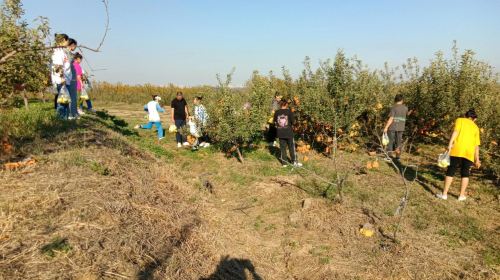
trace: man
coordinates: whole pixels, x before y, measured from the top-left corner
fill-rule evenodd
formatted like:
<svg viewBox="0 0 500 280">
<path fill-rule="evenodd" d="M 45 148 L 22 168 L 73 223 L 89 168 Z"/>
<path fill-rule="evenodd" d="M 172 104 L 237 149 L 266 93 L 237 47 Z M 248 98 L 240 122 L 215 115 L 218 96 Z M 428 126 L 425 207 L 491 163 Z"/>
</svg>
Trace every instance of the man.
<svg viewBox="0 0 500 280">
<path fill-rule="evenodd" d="M 406 117 L 409 114 L 408 109 L 403 103 L 403 97 L 400 93 L 395 96 L 395 103 L 390 112 L 388 121 L 385 126 L 384 131 L 389 137 L 389 142 L 386 151 L 390 152 L 395 153 L 396 160 L 399 160 L 401 153 L 401 149 L 403 141 L 403 134 L 405 130 Z"/>
<path fill-rule="evenodd" d="M 176 97 L 172 100 L 171 105 L 171 119 L 177 128 L 176 136 L 177 146 L 179 148 L 183 146 L 190 146 L 186 139 L 186 137 L 181 134 L 180 129 L 186 125 L 186 121 L 189 116 L 188 108 L 187 103 L 183 96 L 183 92 L 177 92 Z"/>
<path fill-rule="evenodd" d="M 292 163 L 296 168 L 303 165 L 297 161 L 295 150 L 295 146 L 293 129 L 292 129 L 294 121 L 294 115 L 292 111 L 288 108 L 288 101 L 284 100 L 280 101 L 281 108 L 274 113 L 273 120 L 276 126 L 276 134 L 279 139 L 280 149 L 280 160 L 283 167 L 287 167 L 288 163 Z M 287 159 L 287 155 L 286 150 L 288 146 L 290 157 L 289 162 Z"/>
</svg>

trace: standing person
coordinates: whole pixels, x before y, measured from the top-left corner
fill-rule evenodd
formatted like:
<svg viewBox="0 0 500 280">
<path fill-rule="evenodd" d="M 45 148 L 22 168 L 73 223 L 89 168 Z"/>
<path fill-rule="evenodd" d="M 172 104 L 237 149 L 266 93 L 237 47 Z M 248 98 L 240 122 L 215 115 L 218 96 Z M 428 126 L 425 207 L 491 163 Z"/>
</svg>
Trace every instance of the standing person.
<svg viewBox="0 0 500 280">
<path fill-rule="evenodd" d="M 208 119 L 208 114 L 206 110 L 206 109 L 202 103 L 202 97 L 200 96 L 196 96 L 193 102 L 195 106 L 194 107 L 194 117 L 197 124 L 201 132 L 201 136 L 199 140 L 201 141 L 200 146 L 203 147 L 208 147 L 210 146 L 208 137 L 205 131 L 205 129 Z"/>
<path fill-rule="evenodd" d="M 83 110 L 83 100 L 81 97 L 84 96 L 87 106 L 87 111 L 93 113 L 97 112 L 93 109 L 93 107 L 92 102 L 90 97 L 89 92 L 92 88 L 91 82 L 82 67 L 82 83 L 83 81 L 82 88 L 82 95 L 80 96 L 80 110 L 84 111 Z"/>
<path fill-rule="evenodd" d="M 69 72 L 66 77 L 66 87 L 70 96 L 71 101 L 70 106 L 70 115 L 68 119 L 72 120 L 80 117 L 77 110 L 77 105 L 78 101 L 77 96 L 77 77 L 75 68 L 73 64 L 73 57 L 72 52 L 76 49 L 77 45 L 77 40 L 70 38 L 68 41 L 68 47 L 67 52 L 68 54 Z"/>
<path fill-rule="evenodd" d="M 280 160 L 284 168 L 287 166 L 289 162 L 293 163 L 294 166 L 299 167 L 303 165 L 297 161 L 295 150 L 295 146 L 293 129 L 292 129 L 294 121 L 294 115 L 292 111 L 288 108 L 288 101 L 284 100 L 280 100 L 280 109 L 275 112 L 274 115 L 273 120 L 276 126 L 276 134 L 279 139 L 280 149 Z M 286 160 L 287 156 L 286 150 L 287 146 L 290 154 L 290 161 Z"/>
<path fill-rule="evenodd" d="M 68 61 L 65 50 L 63 50 L 67 47 L 69 38 L 67 34 L 55 34 L 55 40 L 57 48 L 54 48 L 51 58 L 51 79 L 53 84 L 55 88 L 54 107 L 57 111 L 58 105 L 57 99 L 65 83 L 64 74 L 64 67 L 65 61 Z"/>
<path fill-rule="evenodd" d="M 189 143 L 185 137 L 181 133 L 180 129 L 185 127 L 187 118 L 189 117 L 189 115 L 187 103 L 183 96 L 183 93 L 179 91 L 176 95 L 176 98 L 173 99 L 171 103 L 171 119 L 177 128 L 176 136 L 177 146 L 179 148 L 183 146 L 189 146 Z"/>
<path fill-rule="evenodd" d="M 474 164 L 478 168 L 480 168 L 481 164 L 479 157 L 480 131 L 477 125 L 476 126 L 477 115 L 473 108 L 466 112 L 465 116 L 456 120 L 453 132 L 447 150 L 450 156 L 450 164 L 447 170 L 442 194 L 437 194 L 438 198 L 446 200 L 449 189 L 453 181 L 453 177 L 458 167 L 460 167 L 461 179 L 461 190 L 457 201 L 462 201 L 466 200 L 466 190 L 468 186 L 470 174 L 470 170 Z"/>
<path fill-rule="evenodd" d="M 270 147 L 275 147 L 277 146 L 276 139 L 276 133 L 277 133 L 275 124 L 272 120 L 269 124 L 268 137 L 268 143 Z M 276 92 L 271 104 L 271 116 L 275 117 L 274 116 L 275 112 L 280 109 L 280 103 L 282 99 L 282 96 L 277 92 Z"/>
<path fill-rule="evenodd" d="M 82 109 L 83 105 L 82 106 L 83 100 L 81 99 L 82 95 L 82 91 L 84 86 L 83 81 L 83 72 L 80 62 L 81 64 L 82 58 L 83 59 L 82 55 L 78 52 L 74 54 L 73 61 L 73 67 L 75 68 L 76 80 L 76 84 L 78 100 L 77 108 L 78 112 L 79 115 L 83 115 L 84 113 Z"/>
<path fill-rule="evenodd" d="M 396 94 L 394 101 L 395 103 L 391 109 L 388 121 L 387 121 L 384 129 L 384 133 L 388 134 L 389 139 L 389 143 L 386 149 L 389 152 L 395 153 L 396 160 L 400 160 L 401 151 L 403 140 L 403 135 L 405 128 L 406 118 L 408 114 L 408 109 L 403 103 L 403 96 L 400 94 Z"/>
<path fill-rule="evenodd" d="M 161 97 L 157 95 L 153 95 L 152 97 L 152 101 L 148 102 L 144 107 L 144 110 L 148 112 L 148 118 L 149 122 L 145 125 L 139 125 L 135 126 L 135 129 L 150 129 L 155 125 L 157 129 L 158 140 L 162 140 L 164 137 L 164 132 L 161 123 L 160 116 L 159 112 L 163 113 L 166 111 L 160 106 L 159 101 L 161 101 Z"/>
</svg>

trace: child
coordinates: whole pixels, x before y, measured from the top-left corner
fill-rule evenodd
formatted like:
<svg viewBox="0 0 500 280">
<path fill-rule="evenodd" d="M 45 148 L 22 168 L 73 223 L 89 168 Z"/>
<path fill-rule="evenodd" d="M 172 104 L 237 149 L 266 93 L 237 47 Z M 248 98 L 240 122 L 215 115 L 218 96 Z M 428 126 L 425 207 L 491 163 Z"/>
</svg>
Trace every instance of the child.
<svg viewBox="0 0 500 280">
<path fill-rule="evenodd" d="M 157 95 L 153 95 L 152 97 L 152 101 L 148 102 L 144 107 L 144 110 L 148 112 L 148 116 L 149 122 L 145 125 L 138 125 L 134 127 L 137 129 L 141 128 L 144 129 L 151 129 L 154 124 L 157 128 L 158 139 L 161 140 L 164 138 L 164 133 L 161 124 L 159 112 L 163 113 L 166 111 L 160 106 L 159 101 L 161 101 L 161 97 Z"/>
<path fill-rule="evenodd" d="M 461 180 L 461 190 L 457 201 L 466 201 L 466 196 L 465 191 L 468 186 L 470 174 L 470 170 L 473 165 L 480 169 L 481 163 L 479 158 L 480 130 L 476 124 L 477 116 L 476 112 L 472 109 L 466 112 L 465 116 L 456 120 L 454 130 L 450 139 L 447 151 L 450 156 L 450 164 L 446 173 L 443 193 L 435 195 L 441 199 L 446 200 L 448 191 L 452 183 L 455 172 L 460 166 Z"/>
<path fill-rule="evenodd" d="M 281 109 L 275 111 L 273 119 L 276 127 L 276 134 L 279 139 L 280 149 L 280 160 L 283 167 L 287 167 L 289 161 L 286 160 L 286 148 L 288 147 L 291 159 L 290 162 L 293 162 L 293 166 L 299 167 L 303 165 L 298 162 L 296 156 L 295 151 L 294 134 L 292 128 L 294 121 L 294 115 L 292 111 L 288 108 L 288 101 L 284 100 L 280 100 L 280 105 Z"/>
<path fill-rule="evenodd" d="M 403 103 L 403 97 L 400 93 L 395 96 L 395 103 L 390 112 L 388 120 L 384 129 L 384 133 L 388 135 L 389 139 L 389 143 L 386 149 L 389 152 L 395 152 L 396 156 L 396 160 L 399 160 L 401 153 L 401 148 L 403 140 L 403 134 L 405 130 L 405 126 L 406 118 L 408 114 L 408 109 Z"/>
</svg>

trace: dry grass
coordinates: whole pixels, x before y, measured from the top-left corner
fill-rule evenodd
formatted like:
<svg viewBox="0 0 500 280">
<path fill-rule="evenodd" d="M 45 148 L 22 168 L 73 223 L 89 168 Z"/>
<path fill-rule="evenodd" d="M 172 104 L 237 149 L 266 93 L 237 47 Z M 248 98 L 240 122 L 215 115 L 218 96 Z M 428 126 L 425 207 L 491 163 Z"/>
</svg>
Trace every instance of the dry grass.
<svg viewBox="0 0 500 280">
<path fill-rule="evenodd" d="M 295 170 L 283 169 L 265 149 L 248 154 L 244 166 L 211 149 L 194 152 L 176 149 L 169 136 L 162 144 L 154 143 L 154 132 L 140 131 L 141 136 L 156 153 L 151 154 L 133 143 L 143 144 L 133 136 L 127 138 L 102 127 L 83 122 L 84 130 L 74 131 L 38 145 L 37 165 L 19 171 L 0 173 L 2 192 L 0 199 L 0 278 L 14 279 L 273 279 L 498 279 L 499 271 L 498 251 L 500 247 L 498 190 L 484 178 L 475 178 L 471 186 L 471 200 L 461 204 L 455 201 L 438 201 L 432 196 L 440 187 L 439 173 L 427 168 L 422 174 L 422 185 L 413 183 L 407 211 L 401 227 L 399 242 L 392 242 L 390 235 L 398 218 L 393 214 L 405 189 L 389 165 L 382 164 L 379 170 L 359 170 L 370 157 L 360 154 L 341 154 L 340 171 L 354 170 L 344 191 L 344 200 L 342 204 L 312 194 L 309 188 L 316 187 L 313 177 Z M 331 160 L 312 153 L 306 167 L 327 178 L 332 176 Z M 131 112 L 131 106 L 114 105 L 110 110 L 132 124 L 140 122 L 142 113 Z M 371 222 L 378 231 L 374 237 L 367 238 L 359 234 L 359 226 Z M 433 159 L 433 151 L 417 156 L 423 165 Z M 215 188 L 212 194 L 203 187 L 203 180 L 209 180 Z M 158 155 L 164 150 L 170 154 L 167 160 Z M 302 208 L 304 199 L 311 203 L 309 207 Z"/>
</svg>

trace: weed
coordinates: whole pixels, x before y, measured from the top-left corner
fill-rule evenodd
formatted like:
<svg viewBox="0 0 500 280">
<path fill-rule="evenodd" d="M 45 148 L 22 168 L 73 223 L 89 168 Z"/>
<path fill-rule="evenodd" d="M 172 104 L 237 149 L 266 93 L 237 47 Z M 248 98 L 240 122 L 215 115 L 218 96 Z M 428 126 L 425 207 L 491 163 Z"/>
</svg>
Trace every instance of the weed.
<svg viewBox="0 0 500 280">
<path fill-rule="evenodd" d="M 99 162 L 95 161 L 91 161 L 89 166 L 91 170 L 98 174 L 105 176 L 107 176 L 111 174 L 111 172 L 109 168 L 108 168 L 103 164 Z"/>
<path fill-rule="evenodd" d="M 59 237 L 55 237 L 50 243 L 45 245 L 41 248 L 41 252 L 45 255 L 52 258 L 55 257 L 56 253 L 60 252 L 63 253 L 67 253 L 72 250 L 72 248 L 66 238 Z"/>
</svg>

